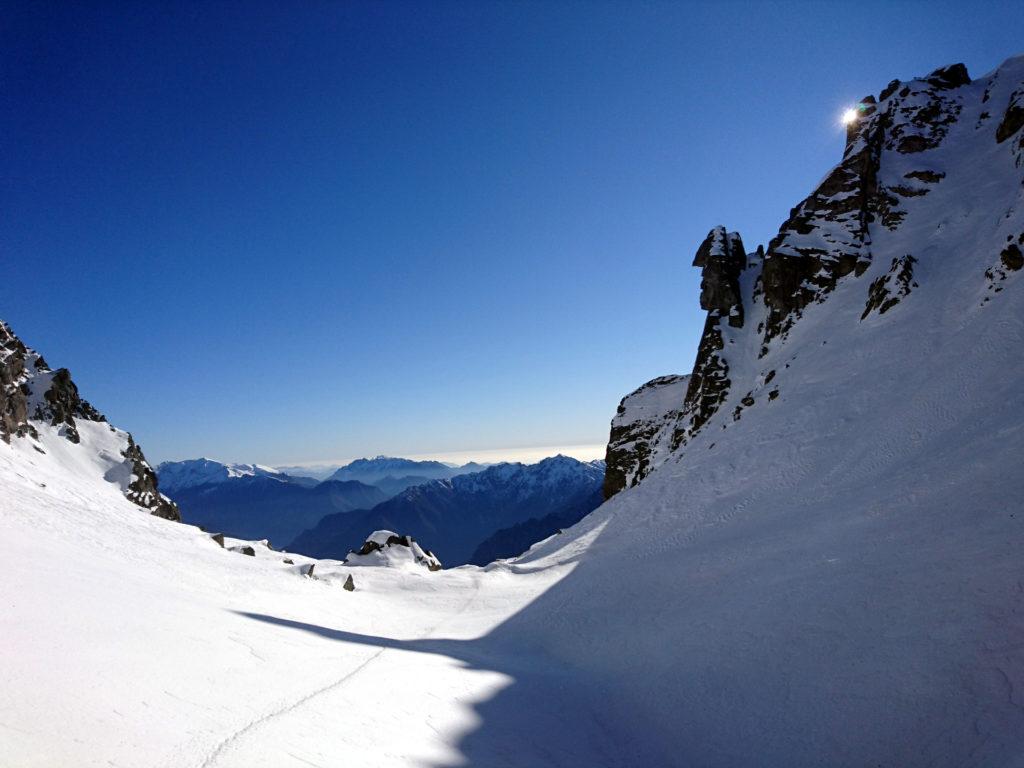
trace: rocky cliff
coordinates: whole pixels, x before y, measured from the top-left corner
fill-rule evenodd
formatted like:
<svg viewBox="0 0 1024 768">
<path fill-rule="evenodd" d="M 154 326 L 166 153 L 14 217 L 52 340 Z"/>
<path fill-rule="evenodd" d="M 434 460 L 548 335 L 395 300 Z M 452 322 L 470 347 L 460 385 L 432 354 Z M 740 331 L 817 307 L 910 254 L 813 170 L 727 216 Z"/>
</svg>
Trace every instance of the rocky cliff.
<svg viewBox="0 0 1024 768">
<path fill-rule="evenodd" d="M 682 411 L 682 407 L 691 376 L 667 375 L 651 380 L 623 398 L 612 421 L 610 436 L 606 452 L 606 469 L 603 487 L 604 498 L 609 498 L 625 488 L 635 485 L 653 467 L 658 465 L 670 451 L 671 438 Z"/>
<path fill-rule="evenodd" d="M 922 78 L 890 82 L 878 95 L 862 98 L 848 127 L 843 157 L 811 194 L 793 208 L 768 247 L 746 253 L 740 234 L 715 226 L 699 247 L 692 264 L 701 269 L 700 305 L 708 314 L 684 395 L 677 386 L 682 377 L 657 378 L 624 399 L 612 424 L 605 484 L 606 498 L 636 483 L 716 421 L 715 429 L 725 429 L 758 402 L 770 403 L 780 396 L 790 360 L 785 357 L 786 340 L 806 313 L 842 287 L 863 292 L 861 323 L 889 312 L 919 289 L 925 273 L 934 270 L 952 221 L 927 203 L 929 197 L 976 196 L 978 207 L 997 200 L 1001 207 L 991 209 L 991 227 L 997 229 L 1003 245 L 993 251 L 987 267 L 978 274 L 981 305 L 993 300 L 1012 276 L 1024 267 L 1024 223 L 1013 190 L 998 190 L 995 174 L 978 173 L 978 167 L 1015 168 L 1019 194 L 1024 172 L 1024 58 L 1017 57 L 983 79 L 972 81 L 962 63 L 943 67 Z M 655 416 L 632 419 L 628 414 L 630 400 L 661 389 L 664 394 Z"/>
<path fill-rule="evenodd" d="M 177 506 L 159 491 L 157 477 L 131 435 L 108 424 L 106 418 L 81 396 L 67 369 L 51 369 L 40 354 L 27 347 L 4 322 L 0 320 L 0 439 L 9 444 L 14 440 L 31 440 L 38 452 L 45 453 L 44 436 L 55 436 L 78 446 L 80 451 L 99 453 L 96 463 L 104 469 L 108 479 L 121 483 L 124 494 L 131 501 L 154 515 L 176 521 L 181 520 Z M 91 425 L 90 430 L 101 426 L 118 440 L 116 455 L 111 456 L 109 450 L 82 443 L 85 425 Z"/>
</svg>

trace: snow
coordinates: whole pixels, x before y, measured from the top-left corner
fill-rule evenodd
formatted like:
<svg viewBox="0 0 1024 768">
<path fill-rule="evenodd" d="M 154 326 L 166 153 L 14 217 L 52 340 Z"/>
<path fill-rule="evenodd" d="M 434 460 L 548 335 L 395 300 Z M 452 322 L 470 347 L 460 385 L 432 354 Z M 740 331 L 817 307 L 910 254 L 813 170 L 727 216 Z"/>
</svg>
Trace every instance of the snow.
<svg viewBox="0 0 1024 768">
<path fill-rule="evenodd" d="M 457 490 L 468 493 L 485 493 L 496 487 L 517 486 L 516 493 L 517 497 L 527 497 L 540 491 L 559 489 L 562 493 L 566 488 L 599 484 L 604 474 L 604 462 L 600 460 L 585 462 L 561 454 L 541 460 L 534 465 L 517 462 L 505 462 L 491 466 L 480 472 L 456 476 L 448 482 Z"/>
<path fill-rule="evenodd" d="M 396 539 L 403 539 L 399 534 L 388 530 L 377 530 L 367 537 L 366 542 L 376 545 L 377 549 L 366 554 L 350 553 L 344 561 L 345 565 L 352 567 L 366 566 L 400 568 L 441 568 L 441 563 L 433 554 L 426 551 L 414 540 L 409 539 L 409 544 L 399 543 L 389 543 Z"/>
<path fill-rule="evenodd" d="M 204 458 L 172 462 L 163 462 L 157 468 L 161 491 L 171 493 L 176 490 L 210 484 L 222 483 L 234 478 L 260 476 L 284 479 L 282 473 L 274 468 L 257 464 L 224 463 L 204 457 Z"/>
<path fill-rule="evenodd" d="M 964 112 L 936 150 L 882 157 L 885 184 L 913 169 L 940 169 L 948 174 L 928 195 L 901 202 L 908 214 L 896 232 L 872 225 L 870 270 L 846 278 L 758 357 L 764 305 L 753 300 L 753 276 L 744 274 L 745 328 L 722 328 L 729 355 L 730 397 L 701 431 L 636 487 L 622 492 L 571 529 L 537 544 L 520 559 L 430 573 L 424 568 L 354 568 L 324 560 L 306 577 L 310 560 L 258 547 L 254 558 L 223 550 L 197 529 L 154 518 L 128 502 L 107 478 L 118 436 L 104 424 L 81 423 L 82 445 L 73 446 L 44 425 L 39 454 L 28 437 L 0 447 L 0 540 L 4 545 L 0 600 L 0 720 L 5 762 L 17 766 L 540 766 L 933 765 L 1024 766 L 1024 387 L 1024 296 L 1017 271 L 987 303 L 985 270 L 996 263 L 1007 236 L 1024 232 L 1024 193 L 1011 142 L 994 142 L 995 119 L 978 131 L 983 79 L 958 91 Z M 888 312 L 860 319 L 870 283 L 906 253 L 915 256 L 915 288 Z M 993 87 L 991 104 L 1005 104 L 1024 74 L 1022 58 L 1010 61 Z M 755 400 L 735 422 L 731 412 L 748 391 Z"/>
<path fill-rule="evenodd" d="M 222 549 L 197 528 L 156 519 L 126 500 L 102 475 L 104 459 L 90 447 L 104 445 L 106 425 L 82 424 L 83 445 L 73 446 L 45 425 L 40 431 L 46 455 L 36 453 L 27 439 L 0 446 L 0 535 L 4 544 L 5 577 L 1 582 L 0 726 L 5 764 L 21 766 L 229 766 L 457 764 L 457 739 L 476 722 L 471 705 L 510 683 L 508 674 L 467 664 L 442 651 L 446 645 L 468 644 L 548 587 L 566 568 L 528 575 L 486 574 L 475 568 L 431 573 L 426 569 L 350 568 L 327 561 L 317 563 L 313 578 L 304 577 L 311 559 L 258 547 L 253 558 Z M 340 588 L 348 574 L 354 574 L 355 592 Z"/>
</svg>

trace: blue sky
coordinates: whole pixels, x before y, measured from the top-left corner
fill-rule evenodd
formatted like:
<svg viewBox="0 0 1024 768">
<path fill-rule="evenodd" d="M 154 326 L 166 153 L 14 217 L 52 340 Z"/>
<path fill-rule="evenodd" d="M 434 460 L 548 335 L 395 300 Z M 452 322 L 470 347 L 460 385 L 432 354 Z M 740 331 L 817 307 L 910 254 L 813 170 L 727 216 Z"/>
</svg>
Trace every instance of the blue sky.
<svg viewBox="0 0 1024 768">
<path fill-rule="evenodd" d="M 131 430 L 153 460 L 206 456 L 277 464 L 340 460 L 369 454 L 511 457 L 517 449 L 603 443 L 619 397 L 655 375 L 690 370 L 702 321 L 692 253 L 713 224 L 740 230 L 749 249 L 771 237 L 788 212 L 840 158 L 844 135 L 836 120 L 844 107 L 886 85 L 961 60 L 975 78 L 1024 48 L 1024 17 L 1018 3 L 236 3 L 36 4 L 6 7 L 0 35 L 0 135 L 4 160 L 0 188 L 1 316 L 54 366 L 69 366 L 82 392 L 117 424 Z"/>
</svg>

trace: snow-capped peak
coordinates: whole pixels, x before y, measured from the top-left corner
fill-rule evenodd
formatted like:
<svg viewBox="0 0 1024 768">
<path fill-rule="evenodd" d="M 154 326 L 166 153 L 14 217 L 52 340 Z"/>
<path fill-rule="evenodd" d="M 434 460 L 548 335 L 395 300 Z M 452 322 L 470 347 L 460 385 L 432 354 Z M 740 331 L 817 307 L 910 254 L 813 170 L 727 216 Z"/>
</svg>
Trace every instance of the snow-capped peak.
<svg viewBox="0 0 1024 768">
<path fill-rule="evenodd" d="M 204 457 L 196 459 L 161 463 L 157 468 L 162 487 L 169 492 L 202 485 L 222 483 L 234 478 L 253 477 L 269 477 L 275 479 L 286 480 L 285 474 L 272 467 L 256 464 L 226 463 Z"/>
</svg>

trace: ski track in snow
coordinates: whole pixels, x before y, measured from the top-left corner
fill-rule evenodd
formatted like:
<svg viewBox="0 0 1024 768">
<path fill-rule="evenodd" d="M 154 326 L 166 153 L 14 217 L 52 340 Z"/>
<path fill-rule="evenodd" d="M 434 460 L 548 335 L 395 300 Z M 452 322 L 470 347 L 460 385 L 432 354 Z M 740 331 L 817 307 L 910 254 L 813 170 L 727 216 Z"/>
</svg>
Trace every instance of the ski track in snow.
<svg viewBox="0 0 1024 768">
<path fill-rule="evenodd" d="M 211 768 L 241 740 L 276 718 L 291 713 L 320 696 L 340 689 L 384 655 L 390 648 L 382 647 L 353 669 L 327 685 L 313 691 L 288 704 L 284 705 L 253 720 L 221 741 L 199 765 L 199 768 Z M 463 615 L 476 600 L 479 590 L 479 582 L 476 582 L 473 593 L 455 615 Z M 440 628 L 451 620 L 450 618 L 426 630 L 423 638 L 431 638 Z"/>
</svg>

